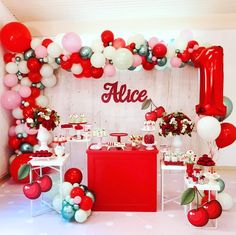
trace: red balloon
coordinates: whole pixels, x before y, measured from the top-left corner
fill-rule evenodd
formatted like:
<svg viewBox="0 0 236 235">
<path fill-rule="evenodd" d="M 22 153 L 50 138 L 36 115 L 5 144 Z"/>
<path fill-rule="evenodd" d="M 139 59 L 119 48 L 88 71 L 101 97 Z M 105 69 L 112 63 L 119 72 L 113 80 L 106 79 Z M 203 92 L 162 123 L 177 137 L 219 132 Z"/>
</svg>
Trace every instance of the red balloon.
<svg viewBox="0 0 236 235">
<path fill-rule="evenodd" d="M 82 172 L 77 168 L 71 168 L 67 170 L 64 176 L 64 181 L 69 182 L 72 184 L 76 183 L 80 183 L 82 180 Z"/>
<path fill-rule="evenodd" d="M 82 78 L 83 76 L 83 71 L 79 74 L 73 74 L 74 77 L 78 78 Z"/>
<path fill-rule="evenodd" d="M 20 180 L 18 180 L 18 172 L 20 167 L 24 164 L 28 163 L 28 161 L 32 159 L 29 157 L 33 154 L 29 153 L 26 153 L 28 154 L 22 154 L 18 156 L 14 159 L 10 165 L 10 173 L 14 181 L 21 183 L 28 183 L 29 181 L 29 176 L 24 179 Z M 36 179 L 38 175 L 37 175 L 35 171 L 33 171 L 33 179 Z"/>
<path fill-rule="evenodd" d="M 17 22 L 12 22 L 7 24 L 1 29 L 1 33 L 0 36 L 2 45 L 5 49 L 10 51 L 19 53 L 24 51 L 30 48 L 31 36 L 31 35 L 27 27 L 21 23 Z"/>
<path fill-rule="evenodd" d="M 152 53 L 153 51 L 154 56 L 156 56 L 158 58 L 162 58 L 166 55 L 167 51 L 167 50 L 166 46 L 162 43 L 157 43 L 154 47 Z"/>
<path fill-rule="evenodd" d="M 114 36 L 113 32 L 109 30 L 105 30 L 101 35 L 101 38 L 104 44 L 105 43 L 113 42 L 114 38 Z"/>
<path fill-rule="evenodd" d="M 29 107 L 24 107 L 23 110 L 23 115 L 25 119 L 29 117 L 33 118 L 34 114 L 34 108 L 31 106 L 27 106 Z"/>
<path fill-rule="evenodd" d="M 23 101 L 28 102 L 30 106 L 35 107 L 35 97 L 31 96 L 30 97 L 24 98 Z M 32 89 L 31 87 L 31 91 L 32 93 Z M 23 108 L 25 108 L 24 105 Z"/>
<path fill-rule="evenodd" d="M 220 134 L 216 140 L 216 144 L 218 147 L 219 148 L 223 148 L 228 146 L 232 144 L 236 139 L 236 128 L 233 124 L 229 123 L 221 123 L 221 130 Z"/>
<path fill-rule="evenodd" d="M 81 62 L 82 67 L 84 68 L 91 69 L 92 66 L 91 63 L 90 59 L 82 59 Z"/>
<path fill-rule="evenodd" d="M 28 75 L 29 79 L 34 83 L 40 82 L 42 78 L 41 74 L 38 72 L 29 72 Z"/>
<path fill-rule="evenodd" d="M 153 69 L 155 65 L 152 63 L 145 60 L 143 60 L 142 64 L 144 69 L 147 70 L 152 70 Z"/>
<path fill-rule="evenodd" d="M 60 63 L 61 67 L 62 68 L 65 70 L 70 70 L 72 66 L 72 61 L 69 59 L 65 61 L 61 60 L 61 65 Z"/>
<path fill-rule="evenodd" d="M 186 49 L 181 55 L 179 58 L 185 63 L 187 63 L 190 59 L 190 54 Z"/>
<path fill-rule="evenodd" d="M 73 198 L 75 198 L 77 196 L 83 197 L 84 195 L 84 190 L 82 188 L 78 187 L 74 187 L 71 191 L 70 193 L 70 197 Z"/>
<path fill-rule="evenodd" d="M 31 135 L 27 134 L 29 135 L 25 138 L 23 138 L 22 142 L 25 142 L 31 144 L 33 146 L 37 144 L 38 144 L 38 142 L 37 135 Z"/>
<path fill-rule="evenodd" d="M 114 40 L 112 46 L 117 49 L 122 48 L 124 48 L 126 44 L 124 40 L 125 39 L 119 38 L 118 38 Z"/>
<path fill-rule="evenodd" d="M 72 61 L 72 65 L 74 63 L 80 63 L 81 62 L 81 58 L 79 54 L 80 53 L 74 52 L 76 53 L 72 53 L 70 56 L 70 60 Z"/>
<path fill-rule="evenodd" d="M 91 70 L 91 74 L 93 78 L 97 79 L 101 77 L 102 77 L 104 70 L 103 72 L 103 68 L 98 68 L 92 67 Z"/>
<path fill-rule="evenodd" d="M 188 42 L 187 47 L 188 48 L 194 49 L 192 48 L 195 48 L 193 47 L 197 45 L 198 46 L 199 45 L 197 41 L 193 40 L 192 40 Z"/>
<path fill-rule="evenodd" d="M 86 211 L 87 210 L 93 209 L 92 208 L 93 204 L 93 200 L 89 197 L 87 196 L 83 196 L 79 205 L 80 208 Z"/>
<path fill-rule="evenodd" d="M 92 73 L 90 68 L 85 68 L 84 67 L 83 72 L 84 77 L 89 78 L 92 76 Z"/>
<path fill-rule="evenodd" d="M 7 63 L 12 62 L 12 59 L 16 56 L 14 54 L 10 53 L 5 53 L 4 56 L 4 62 Z"/>
<path fill-rule="evenodd" d="M 9 136 L 8 144 L 10 148 L 14 150 L 19 149 L 21 143 L 21 139 L 19 139 L 15 136 L 11 136 L 10 138 Z"/>
<path fill-rule="evenodd" d="M 50 39 L 47 38 L 42 41 L 42 45 L 47 48 L 49 44 L 51 44 L 53 41 Z"/>
<path fill-rule="evenodd" d="M 33 72 L 38 72 L 40 69 L 42 65 L 39 61 L 38 59 L 34 58 L 30 58 L 27 62 L 27 66 L 30 71 Z"/>
<path fill-rule="evenodd" d="M 40 94 L 40 89 L 35 87 L 31 87 L 31 97 L 35 98 L 39 96 Z"/>
</svg>

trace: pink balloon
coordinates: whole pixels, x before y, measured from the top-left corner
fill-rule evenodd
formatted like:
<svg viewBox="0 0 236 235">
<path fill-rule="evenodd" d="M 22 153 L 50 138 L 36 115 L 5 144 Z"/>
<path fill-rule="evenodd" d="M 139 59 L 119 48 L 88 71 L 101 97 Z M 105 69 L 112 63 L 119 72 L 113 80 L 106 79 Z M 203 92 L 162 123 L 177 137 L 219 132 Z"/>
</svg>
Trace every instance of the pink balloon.
<svg viewBox="0 0 236 235">
<path fill-rule="evenodd" d="M 35 54 L 37 58 L 43 58 L 47 56 L 47 48 L 42 45 L 40 45 L 36 47 L 35 50 Z"/>
<path fill-rule="evenodd" d="M 12 90 L 8 90 L 4 92 L 1 97 L 1 103 L 2 107 L 4 107 L 6 109 L 14 109 L 18 107 L 20 105 L 21 101 L 21 97 L 18 92 Z"/>
<path fill-rule="evenodd" d="M 62 45 L 65 50 L 72 53 L 74 52 L 78 52 L 80 50 L 81 46 L 82 43 L 80 38 L 76 33 L 72 32 L 65 34 L 62 39 Z"/>
<path fill-rule="evenodd" d="M 118 38 L 114 40 L 112 44 L 112 46 L 116 49 L 120 48 L 124 48 L 126 44 L 124 40 L 125 39 L 119 38 Z"/>
<path fill-rule="evenodd" d="M 13 74 L 7 74 L 6 76 L 5 74 L 4 80 L 4 84 L 8 87 L 15 87 L 13 86 L 17 85 L 18 81 L 18 79 L 17 75 Z"/>
<path fill-rule="evenodd" d="M 81 197 L 79 196 L 75 196 L 77 197 L 73 197 L 75 198 L 73 199 L 75 204 L 79 204 L 81 201 Z"/>
<path fill-rule="evenodd" d="M 132 56 L 134 57 L 132 58 L 134 58 L 132 66 L 136 67 L 140 65 L 142 63 L 142 59 L 141 56 L 140 56 L 136 54 Z"/>
<path fill-rule="evenodd" d="M 38 133 L 38 130 L 33 128 L 29 128 L 27 124 L 25 122 L 24 128 L 25 132 L 29 135 L 34 135 Z"/>
<path fill-rule="evenodd" d="M 149 39 L 148 44 L 152 49 L 153 49 L 153 48 L 159 41 L 157 37 L 153 37 Z"/>
<path fill-rule="evenodd" d="M 114 66 L 110 64 L 108 64 L 104 66 L 104 74 L 105 76 L 110 77 L 114 76 L 116 72 L 116 70 Z"/>
<path fill-rule="evenodd" d="M 30 96 L 31 95 L 31 91 L 30 87 L 24 86 L 20 86 L 19 91 L 20 96 L 24 98 L 26 98 Z"/>
<path fill-rule="evenodd" d="M 170 60 L 170 63 L 172 67 L 177 68 L 181 65 L 182 62 L 180 58 L 176 57 L 172 57 Z"/>
<path fill-rule="evenodd" d="M 8 131 L 8 135 L 11 136 L 15 136 L 15 127 L 17 126 L 11 126 Z"/>
</svg>

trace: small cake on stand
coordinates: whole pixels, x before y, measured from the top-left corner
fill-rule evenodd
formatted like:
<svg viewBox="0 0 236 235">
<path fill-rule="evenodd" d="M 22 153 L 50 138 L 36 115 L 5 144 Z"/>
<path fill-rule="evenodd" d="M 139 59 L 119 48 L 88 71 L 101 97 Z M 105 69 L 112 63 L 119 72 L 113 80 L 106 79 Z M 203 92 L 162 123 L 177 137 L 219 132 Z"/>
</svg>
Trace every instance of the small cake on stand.
<svg viewBox="0 0 236 235">
<path fill-rule="evenodd" d="M 95 128 L 92 132 L 92 136 L 95 137 L 99 138 L 98 139 L 98 142 L 97 143 L 90 146 L 90 149 L 97 150 L 101 149 L 102 147 L 102 141 L 103 137 L 106 137 L 107 135 L 107 131 L 106 133 L 105 129 L 101 128 Z"/>
</svg>

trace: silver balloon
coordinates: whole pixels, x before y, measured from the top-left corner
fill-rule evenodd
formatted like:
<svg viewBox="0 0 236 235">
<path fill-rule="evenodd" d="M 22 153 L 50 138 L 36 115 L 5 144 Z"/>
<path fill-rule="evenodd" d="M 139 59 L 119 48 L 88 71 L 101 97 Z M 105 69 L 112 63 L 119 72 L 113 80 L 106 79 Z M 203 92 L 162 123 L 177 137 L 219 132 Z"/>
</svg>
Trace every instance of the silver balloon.
<svg viewBox="0 0 236 235">
<path fill-rule="evenodd" d="M 60 57 L 56 57 L 58 58 L 55 58 L 55 62 L 59 65 L 61 64 L 61 60 Z"/>
<path fill-rule="evenodd" d="M 93 52 L 92 53 L 92 49 L 90 48 L 91 47 L 85 46 L 81 48 L 79 52 L 79 53 L 83 59 L 87 59 L 91 57 Z"/>
<path fill-rule="evenodd" d="M 24 58 L 25 60 L 29 60 L 30 58 L 35 57 L 35 53 L 33 49 L 30 49 L 24 52 Z"/>
<path fill-rule="evenodd" d="M 21 57 L 17 56 L 15 59 L 16 62 L 20 62 L 21 61 Z"/>
<path fill-rule="evenodd" d="M 148 50 L 147 46 L 143 45 L 142 45 L 139 50 L 138 53 L 138 54 L 142 56 L 146 56 L 148 54 Z"/>
<path fill-rule="evenodd" d="M 166 65 L 167 61 L 167 59 L 168 58 L 164 57 L 160 59 L 157 59 L 157 62 L 158 66 L 162 66 L 161 67 L 165 65 Z"/>
<path fill-rule="evenodd" d="M 95 195 L 90 191 L 88 191 L 84 194 L 87 196 L 91 198 L 94 203 L 95 201 Z"/>
<path fill-rule="evenodd" d="M 80 186 L 79 187 L 83 189 L 85 192 L 88 191 L 88 187 L 84 185 L 80 184 Z"/>
<path fill-rule="evenodd" d="M 29 153 L 33 152 L 33 146 L 31 144 L 27 143 L 22 143 L 20 147 L 20 151 L 23 153 Z"/>
<path fill-rule="evenodd" d="M 16 135 L 18 139 L 19 139 L 23 138 L 23 134 L 21 133 L 19 133 Z"/>
</svg>

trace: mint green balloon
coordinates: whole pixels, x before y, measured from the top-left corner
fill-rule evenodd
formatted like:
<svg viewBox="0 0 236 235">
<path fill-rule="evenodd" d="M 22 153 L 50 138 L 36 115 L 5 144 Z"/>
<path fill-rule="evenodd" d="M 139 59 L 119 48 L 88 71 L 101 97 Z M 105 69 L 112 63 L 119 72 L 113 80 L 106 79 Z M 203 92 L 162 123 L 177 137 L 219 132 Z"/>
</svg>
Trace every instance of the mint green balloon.
<svg viewBox="0 0 236 235">
<path fill-rule="evenodd" d="M 232 102 L 228 97 L 224 96 L 223 101 L 223 102 L 226 107 L 226 115 L 224 116 L 215 116 L 220 122 L 224 121 L 226 118 L 230 116 L 233 110 L 233 104 Z"/>
<path fill-rule="evenodd" d="M 219 193 L 223 192 L 225 188 L 225 184 L 223 180 L 220 178 L 216 180 L 220 187 L 220 190 L 217 192 Z"/>
</svg>

